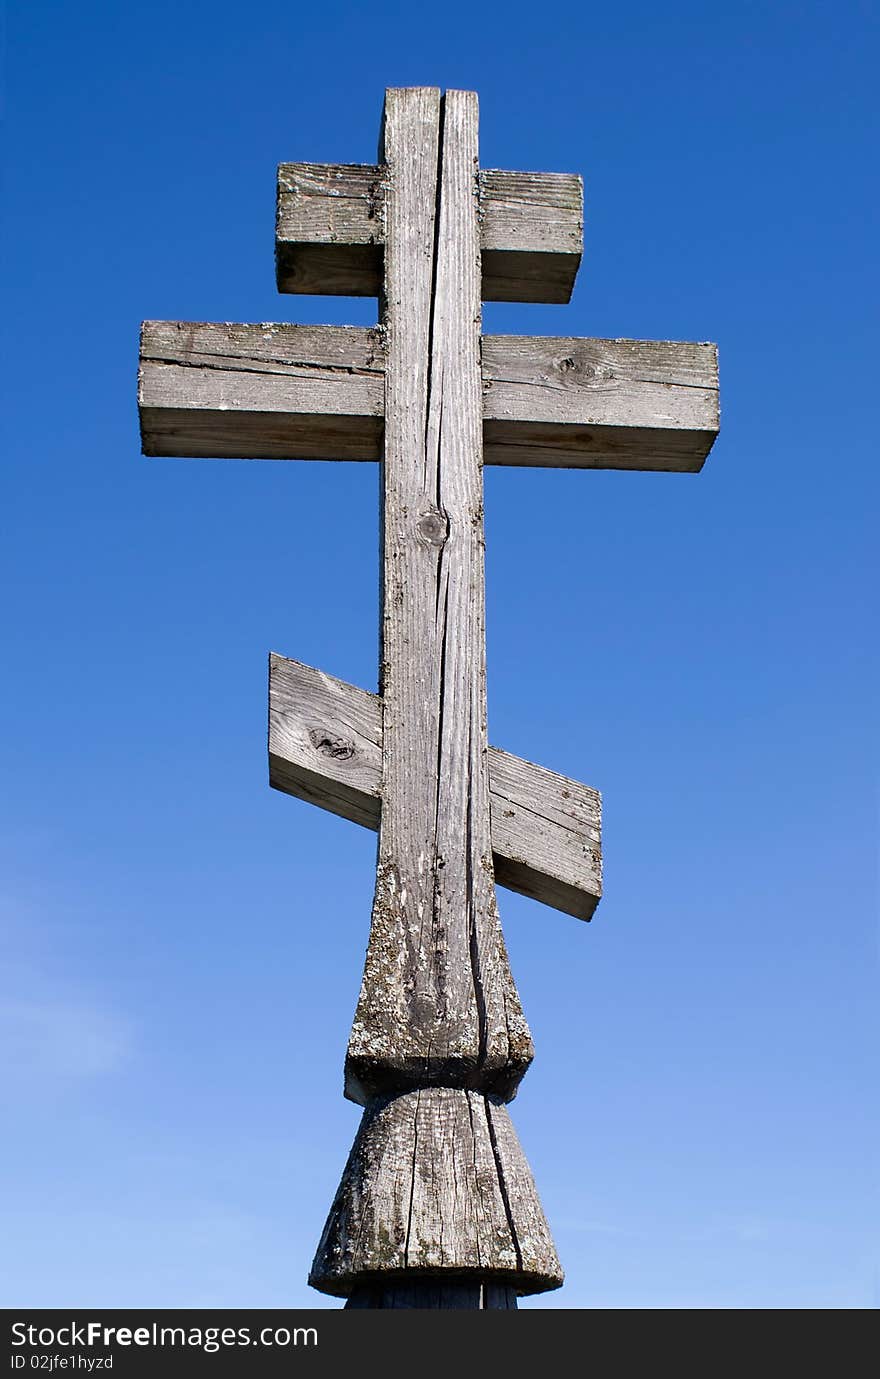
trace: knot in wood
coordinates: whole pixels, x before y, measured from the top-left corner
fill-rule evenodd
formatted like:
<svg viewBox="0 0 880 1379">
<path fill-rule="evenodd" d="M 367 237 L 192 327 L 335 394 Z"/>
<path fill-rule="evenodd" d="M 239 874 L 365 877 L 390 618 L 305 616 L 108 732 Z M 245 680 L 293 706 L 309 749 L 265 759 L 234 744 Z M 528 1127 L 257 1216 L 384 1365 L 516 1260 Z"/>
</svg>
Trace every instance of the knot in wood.
<svg viewBox="0 0 880 1379">
<path fill-rule="evenodd" d="M 575 386 L 591 381 L 600 382 L 612 380 L 615 372 L 607 363 L 590 357 L 586 351 L 579 351 L 560 358 L 556 366 L 558 374 L 564 378 L 568 375 L 572 375 L 570 382 Z"/>
<path fill-rule="evenodd" d="M 348 760 L 355 754 L 355 744 L 343 738 L 331 735 L 323 729 L 310 729 L 308 735 L 312 745 L 316 751 L 327 757 L 339 760 Z"/>
<path fill-rule="evenodd" d="M 416 529 L 419 539 L 425 544 L 439 547 L 445 544 L 449 534 L 449 518 L 445 511 L 435 506 L 430 506 L 420 512 L 416 525 Z"/>
</svg>

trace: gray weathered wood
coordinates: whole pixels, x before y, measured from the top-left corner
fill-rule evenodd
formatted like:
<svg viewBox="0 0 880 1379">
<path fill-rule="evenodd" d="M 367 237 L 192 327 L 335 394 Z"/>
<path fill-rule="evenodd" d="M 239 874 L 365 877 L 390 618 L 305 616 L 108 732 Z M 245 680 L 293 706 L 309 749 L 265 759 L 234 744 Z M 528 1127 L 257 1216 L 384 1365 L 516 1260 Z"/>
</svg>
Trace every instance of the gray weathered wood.
<svg viewBox="0 0 880 1379">
<path fill-rule="evenodd" d="M 386 170 L 383 166 L 288 163 L 279 166 L 276 226 L 276 277 L 280 292 L 377 296 L 382 283 Z M 563 303 L 569 301 L 582 253 L 583 188 L 581 178 L 573 175 L 482 170 L 478 179 L 482 252 L 482 299 Z"/>
<path fill-rule="evenodd" d="M 450 1276 L 450 1282 L 480 1281 L 526 1294 L 558 1287 L 564 1279 L 535 1186 L 506 1107 L 493 1099 L 460 1089 L 431 1087 L 372 1102 L 365 1113 L 313 1262 L 310 1282 L 321 1290 L 342 1296 L 372 1284 L 385 1289 L 397 1279 L 411 1284 Z M 496 1296 L 483 1306 L 509 1306 L 509 1296 Z M 406 1299 L 390 1305 L 415 1305 Z"/>
<path fill-rule="evenodd" d="M 269 765 L 271 786 L 371 829 L 378 829 L 381 812 L 382 735 L 382 698 L 300 663 L 273 654 L 270 658 Z M 601 801 L 598 791 L 491 746 L 488 751 L 493 859 L 496 883 L 584 920 L 590 920 L 601 895 Z"/>
<path fill-rule="evenodd" d="M 384 411 L 384 363 L 376 331 L 350 327 L 319 327 L 274 324 L 250 325 L 148 321 L 142 325 L 139 385 L 142 448 L 145 454 L 213 457 L 379 459 Z"/>
<path fill-rule="evenodd" d="M 714 344 L 594 339 L 488 336 L 483 339 L 484 430 L 485 462 L 562 467 L 642 469 L 694 472 L 700 470 L 719 429 L 717 353 Z"/>
<path fill-rule="evenodd" d="M 383 258 L 384 169 L 378 166 L 287 163 L 278 167 L 275 252 L 277 290 L 284 293 L 377 296 L 381 290 Z"/>
<path fill-rule="evenodd" d="M 583 184 L 580 176 L 565 174 L 508 172 L 500 170 L 483 170 L 480 174 L 482 226 L 483 299 L 489 301 L 516 301 L 566 304 L 570 299 L 583 251 Z"/>
<path fill-rule="evenodd" d="M 139 401 L 144 452 L 153 455 L 379 460 L 381 452 L 384 408 L 384 355 L 380 331 L 360 328 L 145 322 L 142 333 Z M 695 472 L 701 467 L 718 429 L 717 352 L 712 344 L 542 337 L 485 336 L 482 340 L 483 433 L 485 463 L 595 468 L 657 469 Z"/>
<path fill-rule="evenodd" d="M 474 93 L 449 92 L 444 99 L 441 140 L 439 92 L 418 89 L 387 94 L 384 133 L 389 178 L 385 207 L 386 420 L 383 471 L 383 607 L 382 614 L 383 778 L 376 889 L 363 981 L 346 1057 L 346 1093 L 357 1101 L 405 1088 L 444 1084 L 512 1097 L 534 1051 L 510 972 L 495 899 L 491 844 L 486 727 L 480 372 L 480 249 L 475 173 L 477 162 L 477 108 Z"/>
</svg>

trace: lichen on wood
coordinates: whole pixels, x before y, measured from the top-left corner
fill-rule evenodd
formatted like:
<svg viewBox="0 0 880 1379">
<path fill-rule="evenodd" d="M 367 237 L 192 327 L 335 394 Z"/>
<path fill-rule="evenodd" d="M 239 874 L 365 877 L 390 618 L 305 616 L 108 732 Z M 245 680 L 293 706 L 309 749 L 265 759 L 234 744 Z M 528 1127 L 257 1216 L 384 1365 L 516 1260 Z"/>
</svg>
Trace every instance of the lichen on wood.
<svg viewBox="0 0 880 1379">
<path fill-rule="evenodd" d="M 358 1286 L 440 1277 L 455 1280 L 474 1279 L 512 1287 L 519 1295 L 558 1288 L 564 1279 L 530 1171 L 505 1106 L 495 1099 L 462 1090 L 435 1086 L 375 1100 L 367 1107 L 315 1256 L 309 1281 L 321 1291 L 347 1297 Z"/>
</svg>

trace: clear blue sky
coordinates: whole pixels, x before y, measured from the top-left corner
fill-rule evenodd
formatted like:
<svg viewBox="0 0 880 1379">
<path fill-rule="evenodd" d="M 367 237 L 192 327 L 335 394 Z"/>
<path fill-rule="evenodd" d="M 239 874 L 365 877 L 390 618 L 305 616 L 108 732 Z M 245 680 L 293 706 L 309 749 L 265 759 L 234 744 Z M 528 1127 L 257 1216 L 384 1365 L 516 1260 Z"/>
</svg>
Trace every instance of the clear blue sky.
<svg viewBox="0 0 880 1379">
<path fill-rule="evenodd" d="M 702 476 L 494 470 L 486 477 L 490 737 L 501 746 L 599 787 L 605 798 L 606 895 L 591 926 L 501 891 L 502 918 L 538 1054 L 513 1110 L 567 1270 L 567 1286 L 541 1307 L 874 1307 L 877 950 L 875 903 L 877 543 L 876 14 L 868 3 L 468 4 L 82 3 L 12 0 L 7 20 L 7 327 L 2 566 L 2 1080 L 0 1300 L 7 1306 L 337 1306 L 306 1288 L 305 1275 L 359 1117 L 341 1095 L 341 1064 L 361 973 L 372 892 L 374 835 L 269 790 L 265 755 L 266 659 L 270 648 L 375 689 L 378 561 L 375 466 L 141 459 L 135 406 L 138 327 L 141 318 L 370 322 L 375 302 L 277 296 L 273 276 L 274 174 L 279 160 L 372 161 L 384 86 L 431 83 L 480 91 L 483 165 L 584 173 L 587 252 L 571 306 L 487 306 L 488 331 L 719 341 L 723 430 Z"/>
</svg>

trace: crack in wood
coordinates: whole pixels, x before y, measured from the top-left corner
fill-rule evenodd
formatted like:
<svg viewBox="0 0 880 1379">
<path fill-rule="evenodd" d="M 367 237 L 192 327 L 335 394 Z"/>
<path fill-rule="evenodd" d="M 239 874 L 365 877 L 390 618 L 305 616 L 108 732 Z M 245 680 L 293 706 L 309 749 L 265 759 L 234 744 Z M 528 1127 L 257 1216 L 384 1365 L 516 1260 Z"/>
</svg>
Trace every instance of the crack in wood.
<svg viewBox="0 0 880 1379">
<path fill-rule="evenodd" d="M 310 1283 L 331 1294 L 356 1297 L 360 1288 L 392 1290 L 397 1283 L 469 1285 L 512 1289 L 521 1296 L 560 1286 L 563 1277 L 529 1169 L 504 1104 L 464 1090 L 434 1086 L 376 1100 L 367 1107 L 328 1218 L 310 1274 Z"/>
</svg>

